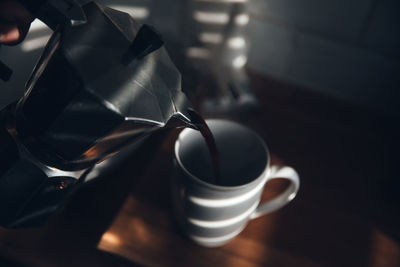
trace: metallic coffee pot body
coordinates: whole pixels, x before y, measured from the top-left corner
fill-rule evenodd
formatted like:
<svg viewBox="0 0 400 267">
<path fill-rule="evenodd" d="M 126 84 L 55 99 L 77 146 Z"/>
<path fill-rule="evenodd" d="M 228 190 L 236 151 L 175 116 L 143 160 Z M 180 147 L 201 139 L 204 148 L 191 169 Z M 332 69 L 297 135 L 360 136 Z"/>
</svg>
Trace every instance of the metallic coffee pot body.
<svg viewBox="0 0 400 267">
<path fill-rule="evenodd" d="M 27 85 L 27 92 L 17 105 L 16 118 L 16 129 L 23 144 L 36 156 L 50 165 L 64 169 L 72 170 L 85 168 L 101 160 L 135 139 L 140 138 L 165 125 L 172 117 L 189 122 L 186 111 L 189 106 L 185 96 L 181 90 L 181 75 L 169 58 L 158 35 L 147 25 L 140 27 L 129 15 L 94 3 L 83 6 L 88 22 L 77 26 L 67 25 L 55 31 L 44 51 Z"/>
<path fill-rule="evenodd" d="M 82 13 L 76 11 L 71 15 L 81 19 L 63 19 L 59 25 L 52 18 L 48 24 L 55 30 L 44 50 L 27 83 L 26 94 L 15 104 L 2 111 L 2 134 L 0 142 L 0 156 L 9 154 L 13 156 L 0 171 L 0 193 L 11 192 L 0 196 L 0 225 L 14 227 L 19 218 L 27 218 L 24 212 L 30 204 L 29 199 L 34 199 L 38 194 L 42 196 L 40 211 L 36 210 L 31 217 L 46 211 L 46 196 L 43 197 L 43 189 L 52 194 L 52 208 L 62 201 L 61 193 L 54 197 L 54 191 L 61 191 L 59 184 L 71 186 L 76 182 L 59 177 L 52 191 L 48 184 L 48 168 L 64 171 L 81 171 L 92 167 L 125 147 L 141 140 L 153 132 L 165 126 L 190 126 L 190 117 L 187 111 L 190 105 L 185 95 L 181 90 L 181 76 L 162 46 L 162 41 L 157 33 L 149 26 L 137 23 L 127 14 L 92 2 L 83 6 Z"/>
</svg>

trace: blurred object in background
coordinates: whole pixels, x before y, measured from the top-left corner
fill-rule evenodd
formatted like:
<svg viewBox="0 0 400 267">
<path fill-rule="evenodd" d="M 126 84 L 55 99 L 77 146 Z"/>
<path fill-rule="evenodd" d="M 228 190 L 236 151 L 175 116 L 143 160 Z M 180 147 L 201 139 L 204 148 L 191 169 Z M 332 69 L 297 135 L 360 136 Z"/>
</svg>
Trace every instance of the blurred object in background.
<svg viewBox="0 0 400 267">
<path fill-rule="evenodd" d="M 400 2 L 395 0 L 358 0 L 348 1 L 344 0 L 330 1 L 306 0 L 248 0 L 247 6 L 249 17 L 249 24 L 242 29 L 246 34 L 246 46 L 251 40 L 251 48 L 248 52 L 248 61 L 245 68 L 251 72 L 261 74 L 266 77 L 278 80 L 289 85 L 299 86 L 313 92 L 382 114 L 400 116 L 400 90 L 398 90 L 400 83 L 400 36 L 398 29 L 400 22 Z M 128 13 L 139 21 L 155 26 L 161 33 L 166 43 L 166 47 L 174 62 L 183 74 L 184 90 L 198 84 L 199 79 L 183 69 L 182 58 L 183 51 L 178 41 L 182 39 L 183 28 L 190 29 L 189 25 L 182 25 L 182 21 L 194 20 L 186 6 L 196 3 L 202 4 L 202 1 L 176 0 L 101 0 L 100 3 L 114 7 Z M 37 28 L 41 24 L 35 20 L 25 41 L 16 47 L 0 46 L 0 59 L 15 71 L 8 84 L 0 80 L 0 109 L 22 95 L 24 84 L 41 50 L 38 41 L 42 38 L 42 46 L 46 42 L 44 35 L 49 36 L 50 32 L 44 25 Z M 33 49 L 28 51 L 26 43 L 31 40 L 36 40 L 29 46 Z M 81 4 L 89 1 L 80 0 Z M 200 41 L 196 45 L 204 45 Z M 243 22 L 247 20 L 242 16 Z"/>
<path fill-rule="evenodd" d="M 217 92 L 210 92 L 214 96 L 205 100 L 200 107 L 203 113 L 219 114 L 229 112 L 233 110 L 243 110 L 250 109 L 256 106 L 256 100 L 250 89 L 247 77 L 244 68 L 247 62 L 249 46 L 248 37 L 246 33 L 247 28 L 250 18 L 248 12 L 248 0 L 185 0 L 183 7 L 182 25 L 184 51 L 186 59 L 185 67 L 191 69 L 196 72 L 193 86 L 199 86 L 205 78 L 215 80 L 217 87 Z"/>
<path fill-rule="evenodd" d="M 146 23 L 149 19 L 151 12 L 150 7 L 151 9 L 152 0 L 124 0 L 99 0 L 101 1 L 96 1 L 103 5 L 111 7 L 111 8 L 119 10 L 127 13 L 131 16 L 138 22 L 142 23 Z M 88 2 L 86 1 L 79 1 L 82 2 Z"/>
</svg>

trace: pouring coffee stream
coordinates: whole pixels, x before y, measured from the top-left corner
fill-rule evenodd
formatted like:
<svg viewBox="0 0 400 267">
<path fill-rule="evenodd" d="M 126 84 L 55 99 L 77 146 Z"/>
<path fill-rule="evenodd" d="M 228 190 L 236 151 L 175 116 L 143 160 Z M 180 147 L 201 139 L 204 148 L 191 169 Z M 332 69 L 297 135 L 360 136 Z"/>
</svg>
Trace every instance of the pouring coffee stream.
<svg viewBox="0 0 400 267">
<path fill-rule="evenodd" d="M 206 143 L 211 159 L 213 169 L 214 179 L 212 179 L 216 185 L 221 185 L 221 175 L 219 155 L 218 148 L 215 141 L 214 137 L 210 129 L 200 114 L 193 109 L 188 109 L 190 116 L 192 128 L 194 128 L 200 132 L 204 139 Z"/>
</svg>

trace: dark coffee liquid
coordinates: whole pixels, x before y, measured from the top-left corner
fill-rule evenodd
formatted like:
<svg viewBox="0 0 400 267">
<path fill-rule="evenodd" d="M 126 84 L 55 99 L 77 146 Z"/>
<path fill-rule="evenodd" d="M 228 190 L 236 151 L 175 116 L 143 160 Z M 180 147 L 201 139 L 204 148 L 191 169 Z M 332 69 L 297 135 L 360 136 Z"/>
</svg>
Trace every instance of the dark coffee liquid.
<svg viewBox="0 0 400 267">
<path fill-rule="evenodd" d="M 189 109 L 188 111 L 190 115 L 192 124 L 199 130 L 201 134 L 204 138 L 208 148 L 210 154 L 214 172 L 214 183 L 218 185 L 220 184 L 220 166 L 219 155 L 215 140 L 208 126 L 205 121 L 196 111 Z"/>
</svg>

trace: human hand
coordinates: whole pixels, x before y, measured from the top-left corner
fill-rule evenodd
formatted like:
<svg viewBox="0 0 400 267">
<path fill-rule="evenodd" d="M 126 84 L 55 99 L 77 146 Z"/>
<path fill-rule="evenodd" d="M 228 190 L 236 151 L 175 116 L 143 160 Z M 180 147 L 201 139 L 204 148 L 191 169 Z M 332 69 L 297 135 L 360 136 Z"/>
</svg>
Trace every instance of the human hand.
<svg viewBox="0 0 400 267">
<path fill-rule="evenodd" d="M 14 45 L 20 43 L 25 37 L 29 29 L 30 25 L 34 18 L 32 14 L 29 13 L 21 3 L 16 0 L 0 0 L 0 44 Z"/>
</svg>

